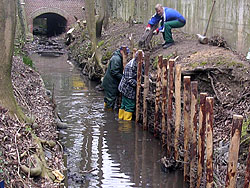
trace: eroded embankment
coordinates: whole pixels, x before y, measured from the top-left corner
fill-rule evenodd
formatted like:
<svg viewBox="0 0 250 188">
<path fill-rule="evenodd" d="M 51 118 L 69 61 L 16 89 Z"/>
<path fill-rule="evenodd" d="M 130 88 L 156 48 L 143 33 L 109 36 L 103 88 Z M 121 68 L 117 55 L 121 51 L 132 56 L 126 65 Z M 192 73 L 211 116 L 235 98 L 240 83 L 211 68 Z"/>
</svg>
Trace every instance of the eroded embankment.
<svg viewBox="0 0 250 188">
<path fill-rule="evenodd" d="M 250 103 L 249 95 L 250 91 L 250 78 L 249 74 L 250 70 L 249 62 L 241 55 L 232 51 L 226 45 L 227 49 L 218 47 L 220 44 L 211 42 L 212 45 L 200 45 L 195 37 L 175 30 L 173 33 L 175 45 L 164 51 L 161 46 L 161 35 L 154 36 L 151 46 L 150 55 L 150 71 L 149 76 L 151 80 L 149 87 L 148 108 L 148 124 L 151 131 L 154 124 L 155 94 L 156 70 L 158 59 L 158 55 L 161 54 L 166 57 L 180 56 L 176 63 L 181 64 L 182 68 L 182 76 L 187 75 L 191 76 L 191 81 L 198 81 L 198 92 L 207 92 L 208 96 L 215 97 L 214 110 L 214 129 L 213 133 L 214 143 L 214 164 L 216 185 L 220 186 L 224 186 L 227 165 L 228 151 L 230 139 L 230 134 L 232 126 L 232 119 L 234 114 L 238 114 L 244 116 L 243 124 L 243 128 L 240 148 L 238 174 L 239 179 L 238 183 L 240 184 L 244 178 L 245 167 L 249 141 L 249 135 L 247 131 L 250 119 L 249 115 L 250 111 L 249 107 Z M 134 41 L 134 47 L 137 47 L 137 42 L 144 31 L 145 25 L 139 24 L 129 27 L 129 23 L 119 22 L 112 22 L 109 29 L 103 33 L 103 35 L 98 44 L 103 54 L 103 64 L 107 64 L 108 60 L 111 56 L 113 51 L 122 44 L 126 44 L 131 47 L 131 35 Z M 82 32 L 76 27 L 75 34 L 75 41 L 68 46 L 71 51 L 71 58 L 77 61 L 85 74 L 87 69 L 85 68 L 91 55 L 89 42 L 86 31 Z M 183 154 L 183 139 L 180 139 L 180 150 Z M 182 120 L 181 131 L 181 138 L 183 138 L 183 122 Z M 160 109 L 159 114 L 162 114 Z"/>
<path fill-rule="evenodd" d="M 4 179 L 6 187 L 24 187 L 28 186 L 33 187 L 58 187 L 60 183 L 55 183 L 58 179 L 56 176 L 56 170 L 62 171 L 64 167 L 63 162 L 63 152 L 58 140 L 57 126 L 54 123 L 55 116 L 54 113 L 55 106 L 51 99 L 51 92 L 49 97 L 48 95 L 49 91 L 46 91 L 42 80 L 39 74 L 33 69 L 25 65 L 20 57 L 14 57 L 12 67 L 12 80 L 14 93 L 17 101 L 25 113 L 30 119 L 32 123 L 22 123 L 17 118 L 13 118 L 8 115 L 8 109 L 0 108 L 0 128 L 1 150 L 0 157 L 1 161 L 0 166 L 0 179 Z"/>
</svg>

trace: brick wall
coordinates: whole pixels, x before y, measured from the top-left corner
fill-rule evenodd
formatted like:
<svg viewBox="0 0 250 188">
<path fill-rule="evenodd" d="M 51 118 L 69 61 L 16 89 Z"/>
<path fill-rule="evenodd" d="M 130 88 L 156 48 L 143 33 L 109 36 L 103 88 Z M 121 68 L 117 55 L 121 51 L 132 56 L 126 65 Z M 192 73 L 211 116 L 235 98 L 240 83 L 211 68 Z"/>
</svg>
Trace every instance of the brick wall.
<svg viewBox="0 0 250 188">
<path fill-rule="evenodd" d="M 29 31 L 32 32 L 33 28 L 33 19 L 38 16 L 45 13 L 55 13 L 60 15 L 64 17 L 67 21 L 67 27 L 71 25 L 71 24 L 75 22 L 75 20 L 74 16 L 75 16 L 79 19 L 84 18 L 84 13 L 82 9 L 84 5 L 84 1 L 82 0 L 24 0 L 24 4 L 28 25 Z"/>
</svg>

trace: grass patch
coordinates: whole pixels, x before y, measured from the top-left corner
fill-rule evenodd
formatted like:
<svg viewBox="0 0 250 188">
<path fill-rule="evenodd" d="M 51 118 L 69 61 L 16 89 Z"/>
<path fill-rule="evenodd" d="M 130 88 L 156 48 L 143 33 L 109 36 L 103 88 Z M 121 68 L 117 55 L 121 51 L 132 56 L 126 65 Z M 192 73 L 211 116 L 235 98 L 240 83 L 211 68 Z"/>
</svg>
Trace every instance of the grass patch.
<svg viewBox="0 0 250 188">
<path fill-rule="evenodd" d="M 97 46 L 100 47 L 104 45 L 104 40 L 103 40 L 99 42 L 98 42 Z"/>
<path fill-rule="evenodd" d="M 106 54 L 103 55 L 102 60 L 102 61 L 106 61 L 110 59 L 112 57 L 113 53 L 111 51 L 107 51 Z"/>
<path fill-rule="evenodd" d="M 33 68 L 34 68 L 33 65 L 33 61 L 29 58 L 31 57 L 25 56 L 23 56 L 23 60 L 24 64 L 25 64 Z"/>
</svg>

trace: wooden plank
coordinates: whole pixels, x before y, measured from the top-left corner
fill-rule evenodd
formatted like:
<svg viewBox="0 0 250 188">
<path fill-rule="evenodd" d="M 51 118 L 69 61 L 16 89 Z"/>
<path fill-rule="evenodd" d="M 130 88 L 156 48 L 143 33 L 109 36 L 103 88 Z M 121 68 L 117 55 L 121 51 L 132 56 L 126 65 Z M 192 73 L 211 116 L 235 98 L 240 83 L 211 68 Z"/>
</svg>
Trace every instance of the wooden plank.
<svg viewBox="0 0 250 188">
<path fill-rule="evenodd" d="M 195 166 L 196 168 L 197 144 L 197 126 L 198 108 L 197 98 L 198 96 L 198 82 L 196 81 L 192 81 L 191 84 L 191 119 L 190 124 L 191 128 L 190 129 L 191 133 L 191 137 L 190 154 L 190 188 L 195 188 L 196 179 Z"/>
<path fill-rule="evenodd" d="M 207 158 L 206 165 L 206 188 L 212 188 L 213 186 L 213 119 L 214 121 L 213 114 L 213 104 L 214 98 L 212 97 L 207 97 L 206 100 L 206 128 L 207 133 L 206 142 L 207 142 L 206 153 Z"/>
<path fill-rule="evenodd" d="M 139 50 L 138 53 L 138 60 L 137 64 L 138 62 L 137 71 L 137 81 L 136 96 L 136 119 L 135 121 L 137 125 L 139 121 L 140 105 L 140 97 L 141 85 L 141 81 L 142 65 L 142 50 Z"/>
<path fill-rule="evenodd" d="M 177 64 L 175 68 L 175 139 L 174 144 L 175 156 L 175 160 L 178 160 L 179 156 L 178 146 L 179 142 L 180 127 L 181 121 L 181 65 L 179 64 Z"/>
<path fill-rule="evenodd" d="M 172 155 L 171 151 L 172 151 L 171 147 L 172 141 L 172 130 L 171 132 L 173 119 L 172 117 L 172 113 L 173 109 L 172 108 L 173 90 L 174 84 L 173 85 L 174 79 L 174 69 L 175 61 L 173 60 L 169 60 L 169 68 L 168 91 L 168 101 L 167 118 L 168 118 L 167 121 L 167 157 L 171 157 Z"/>
<path fill-rule="evenodd" d="M 200 187 L 203 173 L 204 165 L 205 147 L 205 143 L 206 125 L 206 97 L 208 96 L 207 93 L 200 93 L 200 100 L 199 117 L 199 125 L 198 142 L 198 159 L 197 182 L 197 188 L 199 188 Z"/>
<path fill-rule="evenodd" d="M 240 144 L 241 133 L 243 120 L 243 116 L 239 115 L 233 115 L 233 124 L 231 134 L 231 140 L 229 149 L 228 164 L 227 169 L 226 184 L 226 188 L 235 188 L 236 186 L 237 169 L 238 159 Z"/>
<path fill-rule="evenodd" d="M 184 181 L 186 182 L 188 181 L 189 167 L 189 148 L 188 146 L 190 138 L 190 112 L 191 94 L 191 80 L 190 76 L 185 76 L 184 79 L 184 96 L 183 94 L 184 102 Z"/>
<path fill-rule="evenodd" d="M 149 70 L 150 60 L 150 56 L 149 52 L 146 52 L 145 55 L 145 63 L 144 78 L 144 82 L 143 99 L 143 129 L 146 130 L 148 129 L 147 120 L 147 98 L 149 90 Z"/>
<path fill-rule="evenodd" d="M 161 90 L 162 87 L 161 86 L 162 69 L 163 67 L 163 56 L 161 55 L 158 56 L 157 72 L 156 89 L 155 106 L 154 125 L 154 134 L 156 137 L 158 133 L 159 117 L 159 105 Z"/>
<path fill-rule="evenodd" d="M 162 123 L 161 121 L 162 125 L 161 130 L 162 142 L 165 143 L 166 126 L 166 114 L 167 116 L 166 112 L 167 98 L 167 82 L 168 74 L 167 70 L 168 64 L 168 60 L 164 58 L 163 60 L 162 77 Z"/>
</svg>

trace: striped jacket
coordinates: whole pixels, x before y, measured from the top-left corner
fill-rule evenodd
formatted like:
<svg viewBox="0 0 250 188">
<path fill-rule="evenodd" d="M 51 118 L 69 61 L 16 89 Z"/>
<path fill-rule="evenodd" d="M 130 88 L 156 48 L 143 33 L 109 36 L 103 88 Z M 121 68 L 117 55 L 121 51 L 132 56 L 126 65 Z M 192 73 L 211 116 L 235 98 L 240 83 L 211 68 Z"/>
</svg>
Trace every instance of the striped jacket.
<svg viewBox="0 0 250 188">
<path fill-rule="evenodd" d="M 137 63 L 135 59 L 132 59 L 125 67 L 123 75 L 119 85 L 118 89 L 122 94 L 124 96 L 130 99 L 135 99 L 136 94 L 137 76 Z"/>
</svg>

